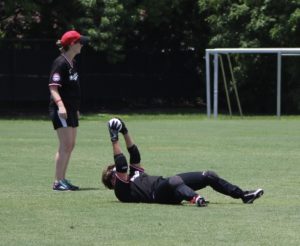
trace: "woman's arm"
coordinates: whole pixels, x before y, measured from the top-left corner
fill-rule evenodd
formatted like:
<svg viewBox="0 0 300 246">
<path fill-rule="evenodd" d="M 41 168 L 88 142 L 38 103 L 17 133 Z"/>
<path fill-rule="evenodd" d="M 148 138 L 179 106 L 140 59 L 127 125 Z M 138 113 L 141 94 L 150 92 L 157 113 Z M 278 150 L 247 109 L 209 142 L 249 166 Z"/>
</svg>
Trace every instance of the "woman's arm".
<svg viewBox="0 0 300 246">
<path fill-rule="evenodd" d="M 59 111 L 58 112 L 59 116 L 65 119 L 67 119 L 67 112 L 63 102 L 60 95 L 58 91 L 58 86 L 56 85 L 50 85 L 49 88 L 51 95 L 58 108 Z"/>
<path fill-rule="evenodd" d="M 128 172 L 127 174 L 128 166 L 127 161 L 124 155 L 123 154 L 118 140 L 114 142 L 112 142 L 113 154 L 116 167 L 116 171 L 117 177 L 123 181 L 128 181 Z"/>
</svg>

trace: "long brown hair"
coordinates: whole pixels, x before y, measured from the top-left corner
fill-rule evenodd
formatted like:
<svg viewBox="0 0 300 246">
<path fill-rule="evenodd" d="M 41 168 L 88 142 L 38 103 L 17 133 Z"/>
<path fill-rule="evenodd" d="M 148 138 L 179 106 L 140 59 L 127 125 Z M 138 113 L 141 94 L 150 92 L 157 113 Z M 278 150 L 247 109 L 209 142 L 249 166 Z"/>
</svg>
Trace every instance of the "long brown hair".
<svg viewBox="0 0 300 246">
<path fill-rule="evenodd" d="M 109 189 L 114 189 L 114 186 L 112 182 L 112 177 L 114 173 L 113 169 L 115 168 L 115 164 L 111 164 L 107 166 L 102 172 L 102 182 L 105 186 L 106 187 Z"/>
</svg>

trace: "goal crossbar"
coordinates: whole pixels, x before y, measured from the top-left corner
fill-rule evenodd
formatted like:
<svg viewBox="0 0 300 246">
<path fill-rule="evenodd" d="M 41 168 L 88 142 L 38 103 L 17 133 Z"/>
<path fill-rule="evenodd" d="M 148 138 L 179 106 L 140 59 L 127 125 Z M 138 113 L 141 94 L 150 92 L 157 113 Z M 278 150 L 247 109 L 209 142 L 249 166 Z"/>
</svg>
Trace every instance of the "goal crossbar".
<svg viewBox="0 0 300 246">
<path fill-rule="evenodd" d="M 214 49 L 205 49 L 206 71 L 206 89 L 207 111 L 207 116 L 210 117 L 211 115 L 211 101 L 210 94 L 211 96 L 210 69 L 210 56 L 213 56 L 214 66 L 213 73 L 214 77 L 213 98 L 214 103 L 213 104 L 213 108 L 214 118 L 217 118 L 218 114 L 218 78 L 219 74 L 218 73 L 219 69 L 218 58 L 219 54 L 277 54 L 277 93 L 276 114 L 279 118 L 281 114 L 281 80 L 282 60 L 282 56 L 300 56 L 300 48 L 216 48 Z"/>
</svg>

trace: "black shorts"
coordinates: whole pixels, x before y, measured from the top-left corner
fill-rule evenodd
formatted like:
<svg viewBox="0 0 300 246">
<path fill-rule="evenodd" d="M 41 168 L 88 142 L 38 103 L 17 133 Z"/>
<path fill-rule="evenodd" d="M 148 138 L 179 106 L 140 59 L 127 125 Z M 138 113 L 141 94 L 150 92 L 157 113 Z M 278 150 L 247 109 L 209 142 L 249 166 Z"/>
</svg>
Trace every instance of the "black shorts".
<svg viewBox="0 0 300 246">
<path fill-rule="evenodd" d="M 74 128 L 79 126 L 79 124 L 77 110 L 66 109 L 67 111 L 67 119 L 62 119 L 64 118 L 59 117 L 58 113 L 58 109 L 54 108 L 51 108 L 49 112 L 49 114 L 53 124 L 53 126 L 55 130 L 59 128 L 69 127 L 73 127 Z"/>
</svg>

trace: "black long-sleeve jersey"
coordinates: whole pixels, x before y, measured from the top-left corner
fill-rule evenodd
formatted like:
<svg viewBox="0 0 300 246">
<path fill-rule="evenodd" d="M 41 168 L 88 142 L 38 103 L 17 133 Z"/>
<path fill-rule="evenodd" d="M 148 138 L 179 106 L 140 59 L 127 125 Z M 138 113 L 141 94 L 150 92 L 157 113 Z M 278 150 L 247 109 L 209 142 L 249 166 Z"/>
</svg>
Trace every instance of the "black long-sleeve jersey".
<svg viewBox="0 0 300 246">
<path fill-rule="evenodd" d="M 120 201 L 125 202 L 135 202 L 154 203 L 154 194 L 155 186 L 164 178 L 161 176 L 151 176 L 145 173 L 144 170 L 133 165 L 130 165 L 129 178 L 127 181 L 120 179 L 116 173 L 116 181 L 114 190 L 116 196 Z"/>
<path fill-rule="evenodd" d="M 117 172 L 115 175 L 116 177 L 115 185 L 114 189 L 116 197 L 123 202 L 139 202 L 150 203 L 154 202 L 154 192 L 156 187 L 161 180 L 165 180 L 160 176 L 151 176 L 145 173 L 143 168 L 139 168 L 134 164 L 139 164 L 141 160 L 139 151 L 136 145 L 132 145 L 128 150 L 130 157 L 130 162 L 128 180 L 124 180 L 119 177 L 117 173 L 126 173 L 128 172 L 128 166 L 127 161 L 124 155 L 122 154 L 115 155 L 114 158 Z"/>
</svg>

